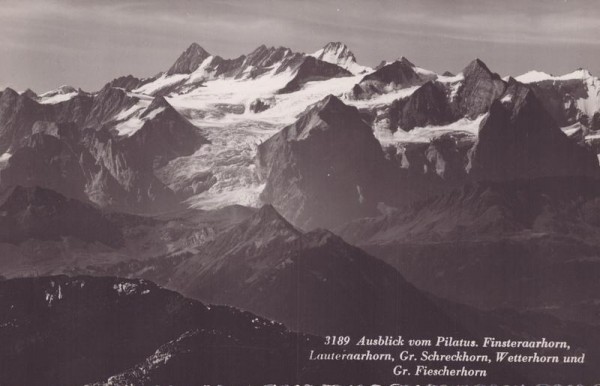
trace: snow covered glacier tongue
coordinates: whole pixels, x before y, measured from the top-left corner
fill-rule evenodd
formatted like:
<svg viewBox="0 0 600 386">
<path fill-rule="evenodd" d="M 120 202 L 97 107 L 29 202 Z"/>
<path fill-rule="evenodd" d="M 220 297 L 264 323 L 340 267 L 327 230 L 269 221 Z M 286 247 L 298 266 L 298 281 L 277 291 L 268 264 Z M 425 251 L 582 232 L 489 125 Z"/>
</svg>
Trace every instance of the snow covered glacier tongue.
<svg viewBox="0 0 600 386">
<path fill-rule="evenodd" d="M 251 206 L 260 206 L 259 196 L 264 186 L 255 169 L 254 158 L 258 144 L 278 131 L 278 127 L 262 122 L 254 121 L 245 121 L 238 123 L 226 123 L 219 126 L 201 126 L 206 136 L 212 142 L 202 147 L 191 156 L 177 158 L 157 171 L 157 176 L 167 185 L 176 190 L 178 184 L 192 184 L 204 181 L 210 186 L 205 190 L 193 195 L 186 201 L 191 207 L 203 209 L 214 209 L 229 205 L 236 204 Z"/>
</svg>

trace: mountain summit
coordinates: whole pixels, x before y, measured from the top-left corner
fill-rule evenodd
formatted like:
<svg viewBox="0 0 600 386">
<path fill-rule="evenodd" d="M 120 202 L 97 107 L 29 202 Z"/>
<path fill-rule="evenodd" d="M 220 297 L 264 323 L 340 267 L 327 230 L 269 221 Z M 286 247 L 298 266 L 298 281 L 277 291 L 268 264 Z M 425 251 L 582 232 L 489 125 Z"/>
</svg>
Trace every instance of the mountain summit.
<svg viewBox="0 0 600 386">
<path fill-rule="evenodd" d="M 322 61 L 337 65 L 349 71 L 354 74 L 362 73 L 368 70 L 368 68 L 357 64 L 355 55 L 344 43 L 338 42 L 329 42 L 321 49 L 310 55 Z"/>
<path fill-rule="evenodd" d="M 180 74 L 189 74 L 196 70 L 204 60 L 211 55 L 199 45 L 196 43 L 192 43 L 179 57 L 173 65 L 167 72 L 167 75 Z"/>
<path fill-rule="evenodd" d="M 365 215 L 372 212 L 380 194 L 377 188 L 377 182 L 382 180 L 382 174 L 386 168 L 384 154 L 370 127 L 362 120 L 359 112 L 355 107 L 347 106 L 335 96 L 329 95 L 303 112 L 296 122 L 273 136 L 258 147 L 257 162 L 260 172 L 266 178 L 266 186 L 262 194 L 263 202 L 270 202 L 287 218 L 300 227 L 311 228 L 316 226 L 327 227 L 337 222 Z"/>
</svg>

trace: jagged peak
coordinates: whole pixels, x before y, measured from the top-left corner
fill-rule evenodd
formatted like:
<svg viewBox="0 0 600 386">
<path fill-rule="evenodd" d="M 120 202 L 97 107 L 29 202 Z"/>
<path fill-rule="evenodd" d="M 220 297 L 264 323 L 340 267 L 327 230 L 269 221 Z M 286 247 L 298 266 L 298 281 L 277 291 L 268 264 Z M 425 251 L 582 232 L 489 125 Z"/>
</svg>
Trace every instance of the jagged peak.
<svg viewBox="0 0 600 386">
<path fill-rule="evenodd" d="M 288 47 L 280 46 L 274 46 L 268 47 L 264 44 L 261 44 L 261 45 L 251 52 L 248 56 L 255 56 L 259 54 L 261 54 L 265 52 L 270 52 L 289 51 L 290 53 L 294 52 Z"/>
<path fill-rule="evenodd" d="M 491 75 L 492 73 L 490 69 L 488 67 L 481 59 L 477 58 L 472 61 L 464 68 L 462 72 L 465 76 L 466 77 L 473 73 L 480 71 L 483 71 Z"/>
<path fill-rule="evenodd" d="M 415 67 L 415 65 L 409 60 L 405 57 L 404 56 L 400 57 L 397 61 L 403 64 L 407 65 L 411 67 Z"/>
<path fill-rule="evenodd" d="M 147 116 L 153 112 L 154 111 L 161 108 L 164 109 L 169 109 L 167 110 L 173 109 L 172 105 L 168 102 L 164 96 L 156 96 L 152 101 L 148 107 L 143 112 L 140 117 L 143 118 Z"/>
<path fill-rule="evenodd" d="M 254 56 L 259 54 L 268 50 L 268 47 L 264 44 L 262 44 L 247 55 L 249 56 Z"/>
<path fill-rule="evenodd" d="M 338 110 L 350 107 L 345 104 L 337 97 L 332 94 L 330 94 L 315 104 L 312 110 L 324 111 L 325 110 Z"/>
<path fill-rule="evenodd" d="M 63 93 L 68 93 L 77 92 L 77 88 L 76 90 L 73 86 L 67 85 L 61 85 L 57 90 Z"/>
<path fill-rule="evenodd" d="M 167 71 L 167 75 L 171 75 L 179 73 L 190 73 L 196 70 L 201 63 L 208 57 L 211 56 L 206 50 L 196 43 L 192 43 L 178 58 L 171 68 Z"/>
<path fill-rule="evenodd" d="M 446 71 L 441 75 L 447 77 L 453 77 L 457 75 L 455 74 L 453 74 L 453 73 L 449 71 Z"/>
<path fill-rule="evenodd" d="M 13 89 L 9 87 L 7 87 L 3 90 L 2 95 L 2 96 L 11 97 L 15 98 L 19 96 L 18 92 Z"/>
<path fill-rule="evenodd" d="M 164 96 L 156 96 L 148 107 L 148 109 L 154 109 L 160 107 L 172 107 L 170 103 L 168 102 Z"/>
<path fill-rule="evenodd" d="M 329 42 L 322 48 L 325 49 L 331 49 L 346 48 L 347 50 L 348 46 L 345 43 L 338 41 L 334 42 Z"/>
<path fill-rule="evenodd" d="M 23 95 L 33 99 L 36 98 L 37 98 L 37 94 L 32 90 L 29 88 L 28 88 L 20 95 Z"/>
<path fill-rule="evenodd" d="M 317 51 L 314 55 L 319 54 L 318 56 L 322 56 L 328 53 L 334 54 L 338 57 L 349 57 L 355 59 L 354 54 L 345 43 L 339 42 L 329 42 L 321 49 Z"/>
<path fill-rule="evenodd" d="M 535 93 L 528 85 L 515 81 L 510 83 L 504 94 L 499 99 L 495 101 L 490 108 L 489 115 L 492 116 L 496 114 L 508 114 L 513 120 L 518 118 L 522 112 L 533 109 L 544 116 L 550 116 L 542 106 L 542 105 Z"/>
<path fill-rule="evenodd" d="M 286 221 L 279 213 L 274 207 L 272 204 L 264 204 L 254 215 L 254 217 L 264 220 L 270 221 L 271 220 L 279 220 Z"/>
<path fill-rule="evenodd" d="M 190 44 L 190 45 L 186 50 L 184 53 L 198 53 L 200 54 L 209 56 L 210 54 L 201 46 L 198 43 L 194 42 Z"/>
<path fill-rule="evenodd" d="M 397 69 L 401 68 L 413 70 L 415 66 L 407 59 L 403 57 L 397 59 L 390 63 L 388 63 L 377 70 L 378 71 L 384 71 L 387 69 Z"/>
<path fill-rule="evenodd" d="M 249 229 L 255 229 L 261 232 L 284 229 L 300 235 L 300 232 L 290 223 L 270 204 L 264 204 L 259 210 L 240 225 L 244 228 Z"/>
</svg>

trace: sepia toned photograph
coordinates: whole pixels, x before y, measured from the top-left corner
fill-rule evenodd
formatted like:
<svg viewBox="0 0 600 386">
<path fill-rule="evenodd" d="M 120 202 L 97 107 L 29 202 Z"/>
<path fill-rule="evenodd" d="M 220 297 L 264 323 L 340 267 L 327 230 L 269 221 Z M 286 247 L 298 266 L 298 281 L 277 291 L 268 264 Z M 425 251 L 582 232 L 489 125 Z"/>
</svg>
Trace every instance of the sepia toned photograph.
<svg viewBox="0 0 600 386">
<path fill-rule="evenodd" d="M 391 385 L 595 385 L 600 383 L 600 2 L 591 0 L 0 0 L 0 386 Z"/>
</svg>

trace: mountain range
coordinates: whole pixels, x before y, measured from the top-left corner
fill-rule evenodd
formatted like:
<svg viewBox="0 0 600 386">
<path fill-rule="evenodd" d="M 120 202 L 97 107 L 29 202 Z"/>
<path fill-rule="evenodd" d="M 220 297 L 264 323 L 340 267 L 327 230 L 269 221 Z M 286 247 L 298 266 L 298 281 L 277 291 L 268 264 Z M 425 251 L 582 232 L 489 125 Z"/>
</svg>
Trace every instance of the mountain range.
<svg viewBox="0 0 600 386">
<path fill-rule="evenodd" d="M 231 60 L 210 53 L 194 42 L 165 71 L 146 79 L 128 75 L 113 79 L 95 93 L 67 85 L 44 93 L 6 89 L 0 93 L 0 294 L 0 384 L 194 384 L 199 379 L 206 383 L 395 382 L 379 364 L 314 363 L 307 360 L 307 350 L 320 346 L 322 335 L 387 335 L 534 338 L 538 336 L 563 338 L 590 358 L 585 366 L 515 367 L 490 366 L 502 382 L 572 381 L 576 375 L 597 380 L 598 300 L 600 201 L 600 80 L 582 68 L 560 77 L 535 70 L 515 77 L 496 74 L 480 59 L 471 60 L 460 72 L 437 74 L 400 57 L 371 68 L 361 65 L 347 45 L 335 41 L 310 54 L 265 45 Z"/>
<path fill-rule="evenodd" d="M 257 206 L 262 202 L 272 204 L 300 228 L 329 227 L 372 213 L 379 202 L 396 207 L 430 192 L 436 194 L 470 181 L 489 178 L 506 180 L 571 173 L 596 174 L 594 133 L 600 112 L 598 80 L 583 69 L 561 77 L 536 72 L 502 79 L 477 58 L 456 75 L 440 74 L 418 67 L 403 57 L 372 69 L 358 64 L 355 56 L 345 44 L 333 41 L 309 56 L 286 48 L 261 46 L 250 53 L 230 60 L 211 54 L 195 43 L 188 47 L 168 70 L 150 78 L 139 79 L 130 75 L 109 81 L 99 92 L 90 93 L 68 86 L 37 95 L 31 90 L 20 94 L 8 88 L 0 95 L 0 146 L 2 170 L 0 186 L 5 192 L 16 186 L 43 186 L 106 208 L 137 213 L 150 213 L 186 207 L 213 209 L 233 204 Z M 324 143 L 290 138 L 283 142 L 274 135 L 284 126 L 314 126 L 307 114 L 328 114 L 317 110 L 342 109 L 343 104 L 357 109 L 352 118 L 344 113 L 328 117 L 327 127 L 346 126 L 345 118 L 371 129 L 373 139 L 351 145 L 338 142 L 340 134 L 331 133 L 338 149 L 327 149 L 329 157 L 341 157 L 345 163 L 348 153 L 373 154 L 377 159 L 362 160 L 376 173 L 351 165 L 332 164 L 322 169 L 345 168 L 334 173 L 346 198 L 333 197 L 334 206 L 321 186 L 327 183 L 322 176 L 288 168 L 289 159 L 276 159 L 278 168 L 273 169 L 264 157 L 278 157 L 272 143 L 303 143 L 303 154 L 313 154 Z M 529 125 L 528 119 L 537 121 L 539 136 L 531 142 L 502 157 L 492 153 L 500 140 L 512 148 L 510 129 L 504 133 L 504 126 L 512 125 L 517 135 L 523 131 L 518 125 Z M 375 185 L 359 176 L 364 172 L 378 183 L 376 196 L 366 190 Z M 394 194 L 408 184 L 412 187 L 401 194 Z M 494 145 L 486 149 L 487 136 Z M 330 94 L 339 102 L 334 108 Z M 489 160 L 497 160 L 498 166 L 491 165 Z"/>
</svg>

